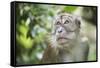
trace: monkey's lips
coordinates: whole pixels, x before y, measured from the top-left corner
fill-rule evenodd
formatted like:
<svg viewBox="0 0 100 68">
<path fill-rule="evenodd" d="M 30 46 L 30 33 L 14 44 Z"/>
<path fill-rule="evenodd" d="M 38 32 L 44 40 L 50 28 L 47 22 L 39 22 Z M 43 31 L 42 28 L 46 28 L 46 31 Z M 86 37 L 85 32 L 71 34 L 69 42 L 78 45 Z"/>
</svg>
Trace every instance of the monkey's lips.
<svg viewBox="0 0 100 68">
<path fill-rule="evenodd" d="M 58 37 L 57 40 L 63 39 L 68 40 L 69 40 L 69 38 L 63 37 Z"/>
<path fill-rule="evenodd" d="M 69 43 L 67 42 L 71 39 L 64 37 L 61 37 L 57 38 L 58 43 L 60 44 Z"/>
</svg>

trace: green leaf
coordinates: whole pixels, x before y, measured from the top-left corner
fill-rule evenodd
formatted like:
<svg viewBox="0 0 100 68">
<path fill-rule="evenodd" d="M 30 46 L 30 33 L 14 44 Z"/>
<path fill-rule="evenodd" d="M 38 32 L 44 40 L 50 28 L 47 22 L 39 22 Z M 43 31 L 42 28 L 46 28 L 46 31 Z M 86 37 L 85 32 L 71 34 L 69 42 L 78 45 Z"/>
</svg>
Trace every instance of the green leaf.
<svg viewBox="0 0 100 68">
<path fill-rule="evenodd" d="M 17 35 L 17 37 L 16 38 L 20 45 L 24 47 L 25 48 L 31 48 L 33 46 L 34 40 L 33 40 L 29 37 L 27 38 L 26 36 L 22 35 Z"/>
<path fill-rule="evenodd" d="M 75 6 L 68 6 L 64 8 L 64 11 L 70 13 L 71 13 L 77 9 L 77 7 Z"/>
</svg>

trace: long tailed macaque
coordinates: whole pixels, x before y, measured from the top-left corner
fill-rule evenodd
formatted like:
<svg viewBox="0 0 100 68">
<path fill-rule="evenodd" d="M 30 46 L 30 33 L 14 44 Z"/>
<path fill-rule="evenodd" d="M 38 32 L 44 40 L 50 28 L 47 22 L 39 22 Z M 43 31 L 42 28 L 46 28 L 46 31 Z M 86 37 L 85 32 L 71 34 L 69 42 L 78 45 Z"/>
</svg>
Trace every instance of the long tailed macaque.
<svg viewBox="0 0 100 68">
<path fill-rule="evenodd" d="M 42 63 L 54 63 L 69 62 L 74 62 L 87 61 L 88 57 L 88 55 L 89 47 L 87 43 L 83 42 L 82 41 L 80 37 L 80 26 L 81 22 L 77 17 L 77 16 L 71 14 L 65 13 L 61 13 L 63 14 L 59 14 L 58 17 L 57 15 L 54 21 L 52 31 L 53 29 L 51 39 L 51 44 L 49 45 L 48 46 L 44 52 L 42 60 Z"/>
</svg>

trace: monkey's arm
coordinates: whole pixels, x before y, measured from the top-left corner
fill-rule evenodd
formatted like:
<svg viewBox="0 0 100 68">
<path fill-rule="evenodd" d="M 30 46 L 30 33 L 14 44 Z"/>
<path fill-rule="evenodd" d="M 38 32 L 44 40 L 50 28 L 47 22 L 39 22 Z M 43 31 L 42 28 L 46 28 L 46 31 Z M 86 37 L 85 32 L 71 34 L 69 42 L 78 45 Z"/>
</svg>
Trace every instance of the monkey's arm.
<svg viewBox="0 0 100 68">
<path fill-rule="evenodd" d="M 57 59 L 56 55 L 57 57 L 57 52 L 56 48 L 49 46 L 48 46 L 44 52 L 43 57 L 41 61 L 42 64 L 47 63 L 56 63 Z"/>
</svg>

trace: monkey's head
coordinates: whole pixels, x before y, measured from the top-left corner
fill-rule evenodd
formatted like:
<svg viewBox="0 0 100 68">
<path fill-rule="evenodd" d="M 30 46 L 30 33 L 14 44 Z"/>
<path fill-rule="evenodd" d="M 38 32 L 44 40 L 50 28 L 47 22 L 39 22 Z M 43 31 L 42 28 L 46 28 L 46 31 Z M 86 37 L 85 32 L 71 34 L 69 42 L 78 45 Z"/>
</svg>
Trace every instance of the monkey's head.
<svg viewBox="0 0 100 68">
<path fill-rule="evenodd" d="M 71 45 L 73 41 L 74 43 L 76 39 L 77 41 L 78 34 L 79 36 L 80 26 L 80 21 L 77 17 L 77 16 L 71 14 L 65 13 L 61 13 L 63 14 L 60 14 L 57 16 L 56 17 L 53 24 L 53 35 L 55 36 L 52 36 L 56 39 L 55 40 L 57 43 L 58 44 L 61 46 L 65 45 L 64 46 L 66 45 L 67 47 L 70 43 Z M 67 46 L 67 44 L 68 44 L 68 45 Z"/>
</svg>

